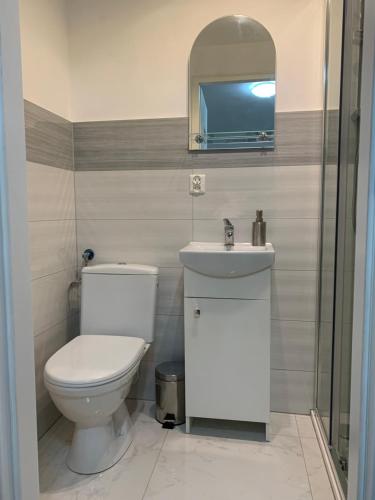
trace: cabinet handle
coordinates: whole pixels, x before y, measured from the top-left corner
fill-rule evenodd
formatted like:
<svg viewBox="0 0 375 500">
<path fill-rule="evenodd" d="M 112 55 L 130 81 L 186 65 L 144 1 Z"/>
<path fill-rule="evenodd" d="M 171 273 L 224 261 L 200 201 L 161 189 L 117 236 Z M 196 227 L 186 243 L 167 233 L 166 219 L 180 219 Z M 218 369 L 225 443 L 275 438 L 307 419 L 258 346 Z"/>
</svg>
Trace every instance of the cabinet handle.
<svg viewBox="0 0 375 500">
<path fill-rule="evenodd" d="M 201 312 L 199 308 L 195 308 L 194 312 L 194 316 L 197 318 L 201 317 L 200 316 L 200 314 Z"/>
</svg>

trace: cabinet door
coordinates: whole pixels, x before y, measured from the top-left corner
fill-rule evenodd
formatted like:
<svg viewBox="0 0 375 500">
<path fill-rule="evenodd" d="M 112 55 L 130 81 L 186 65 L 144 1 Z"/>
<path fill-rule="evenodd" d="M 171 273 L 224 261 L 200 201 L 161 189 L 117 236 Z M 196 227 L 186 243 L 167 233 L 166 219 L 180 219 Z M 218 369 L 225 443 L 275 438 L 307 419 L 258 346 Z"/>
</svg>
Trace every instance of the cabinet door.
<svg viewBox="0 0 375 500">
<path fill-rule="evenodd" d="M 269 422 L 270 400 L 270 302 L 265 300 L 212 299 L 185 298 L 185 361 L 186 383 L 186 416 L 262 422 Z"/>
</svg>

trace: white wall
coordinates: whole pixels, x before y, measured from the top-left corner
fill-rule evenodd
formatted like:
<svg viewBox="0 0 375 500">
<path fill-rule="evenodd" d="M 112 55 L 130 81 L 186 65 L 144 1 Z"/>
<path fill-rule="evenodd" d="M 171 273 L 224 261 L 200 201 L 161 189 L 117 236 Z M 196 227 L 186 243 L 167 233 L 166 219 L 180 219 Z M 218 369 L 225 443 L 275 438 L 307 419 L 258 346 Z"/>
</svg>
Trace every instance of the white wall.
<svg viewBox="0 0 375 500">
<path fill-rule="evenodd" d="M 71 119 L 71 104 L 69 54 L 69 48 L 67 32 L 67 0 L 20 0 L 20 17 L 22 58 L 23 88 L 24 98 L 38 105 L 67 119 Z"/>
<path fill-rule="evenodd" d="M 198 33 L 210 22 L 219 17 L 235 13 L 247 15 L 264 24 L 273 36 L 277 52 L 277 76 L 278 82 L 277 111 L 317 110 L 322 108 L 322 81 L 324 29 L 324 0 L 271 0 L 260 2 L 256 0 L 220 0 L 146 0 L 136 2 L 132 0 L 69 0 L 69 32 L 71 53 L 73 121 L 174 117 L 187 115 L 187 72 L 190 49 Z"/>
<path fill-rule="evenodd" d="M 270 0 L 266 3 L 255 0 L 232 0 L 230 8 L 225 0 L 144 0 L 140 2 L 128 0 L 20 0 L 22 57 L 24 92 L 25 98 L 49 110 L 74 121 L 170 117 L 187 116 L 187 73 L 189 53 L 195 38 L 204 26 L 216 18 L 233 13 L 245 14 L 263 23 L 273 36 L 277 49 L 278 111 L 314 110 L 322 108 L 322 71 L 324 15 L 323 0 Z"/>
</svg>

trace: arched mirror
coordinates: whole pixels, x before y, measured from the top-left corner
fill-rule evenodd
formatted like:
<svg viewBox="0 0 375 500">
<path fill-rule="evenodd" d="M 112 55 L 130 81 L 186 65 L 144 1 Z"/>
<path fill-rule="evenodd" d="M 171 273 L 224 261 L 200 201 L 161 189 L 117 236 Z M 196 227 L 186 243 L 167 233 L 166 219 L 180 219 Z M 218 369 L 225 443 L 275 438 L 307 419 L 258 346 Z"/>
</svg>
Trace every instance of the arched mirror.
<svg viewBox="0 0 375 500">
<path fill-rule="evenodd" d="M 233 15 L 215 20 L 202 30 L 195 41 L 191 51 L 189 70 L 189 146 L 191 150 L 250 149 L 269 149 L 274 147 L 275 101 L 276 92 L 275 77 L 275 65 L 276 61 L 275 48 L 271 35 L 262 24 L 245 16 Z"/>
</svg>

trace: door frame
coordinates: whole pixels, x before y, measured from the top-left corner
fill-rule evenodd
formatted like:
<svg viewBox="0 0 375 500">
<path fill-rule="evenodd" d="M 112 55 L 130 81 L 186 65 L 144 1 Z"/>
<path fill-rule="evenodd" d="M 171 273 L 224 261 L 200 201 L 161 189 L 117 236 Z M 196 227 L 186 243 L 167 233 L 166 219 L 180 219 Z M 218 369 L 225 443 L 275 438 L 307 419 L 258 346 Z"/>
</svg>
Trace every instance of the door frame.
<svg viewBox="0 0 375 500">
<path fill-rule="evenodd" d="M 19 22 L 18 2 L 13 0 L 0 0 L 0 433 L 1 437 L 0 456 L 0 500 L 37 500 L 39 496 L 37 448 L 35 379 L 34 372 L 34 349 L 32 329 L 31 294 L 31 284 L 28 245 L 26 171 L 26 159 L 24 113 L 22 90 Z"/>
</svg>

